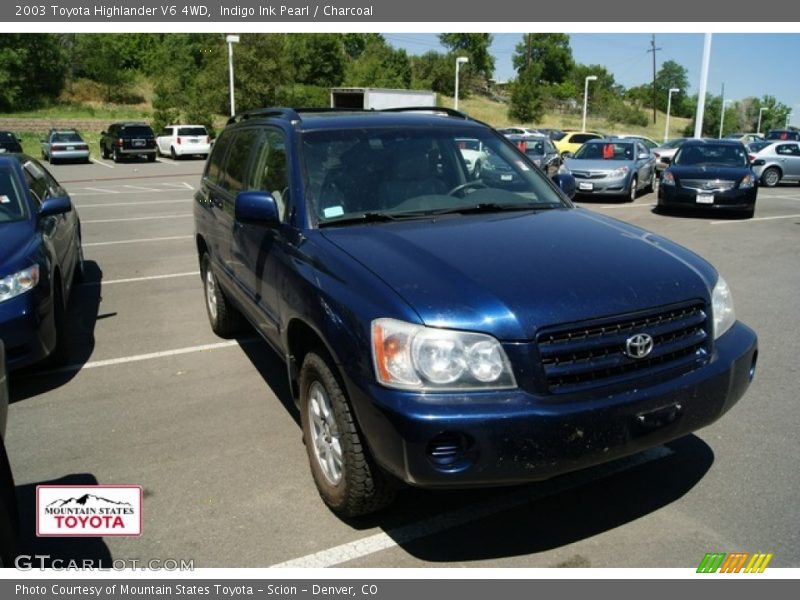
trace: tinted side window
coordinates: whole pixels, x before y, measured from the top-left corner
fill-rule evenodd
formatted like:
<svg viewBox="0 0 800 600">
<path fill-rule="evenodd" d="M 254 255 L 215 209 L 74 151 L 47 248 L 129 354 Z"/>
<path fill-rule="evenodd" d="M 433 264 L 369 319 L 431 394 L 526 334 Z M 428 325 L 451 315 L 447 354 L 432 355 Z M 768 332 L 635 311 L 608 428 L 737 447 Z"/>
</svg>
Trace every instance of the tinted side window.
<svg viewBox="0 0 800 600">
<path fill-rule="evenodd" d="M 226 161 L 224 187 L 234 194 L 252 188 L 246 179 L 251 158 L 256 151 L 256 144 L 260 136 L 260 131 L 256 129 L 247 129 L 237 132 L 230 145 L 231 147 Z"/>
<path fill-rule="evenodd" d="M 791 155 L 795 156 L 800 155 L 800 147 L 796 144 L 781 144 L 776 147 L 776 153 L 780 155 Z"/>
<path fill-rule="evenodd" d="M 277 204 L 280 219 L 283 220 L 289 200 L 289 187 L 285 139 L 283 133 L 275 130 L 269 130 L 261 144 L 256 159 L 251 180 L 252 189 L 262 190 L 271 193 Z"/>
<path fill-rule="evenodd" d="M 206 168 L 206 172 L 204 178 L 210 183 L 214 185 L 220 185 L 223 173 L 222 168 L 226 153 L 232 137 L 231 132 L 223 132 L 215 143 L 209 160 Z"/>
</svg>

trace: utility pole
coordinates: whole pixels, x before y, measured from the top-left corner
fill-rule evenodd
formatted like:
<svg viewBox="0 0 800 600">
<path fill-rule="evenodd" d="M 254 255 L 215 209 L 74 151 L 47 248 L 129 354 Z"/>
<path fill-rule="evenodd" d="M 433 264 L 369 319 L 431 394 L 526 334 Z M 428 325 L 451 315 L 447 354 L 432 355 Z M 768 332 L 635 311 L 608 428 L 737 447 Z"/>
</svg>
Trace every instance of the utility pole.
<svg viewBox="0 0 800 600">
<path fill-rule="evenodd" d="M 652 34 L 651 45 L 651 49 L 647 50 L 648 53 L 652 52 L 653 56 L 653 123 L 656 124 L 656 103 L 657 99 L 656 76 L 656 52 L 663 48 L 656 48 L 655 43 L 655 34 Z"/>
</svg>

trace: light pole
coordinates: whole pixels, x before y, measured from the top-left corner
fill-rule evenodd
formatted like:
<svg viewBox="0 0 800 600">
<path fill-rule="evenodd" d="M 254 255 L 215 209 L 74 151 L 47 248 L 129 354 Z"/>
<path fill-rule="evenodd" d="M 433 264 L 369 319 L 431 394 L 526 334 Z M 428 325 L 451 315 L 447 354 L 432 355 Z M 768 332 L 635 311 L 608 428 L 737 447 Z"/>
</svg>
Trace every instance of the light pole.
<svg viewBox="0 0 800 600">
<path fill-rule="evenodd" d="M 231 117 L 235 115 L 234 84 L 233 48 L 233 44 L 240 42 L 240 35 L 226 35 L 226 41 L 228 45 L 229 78 L 230 98 L 230 109 Z"/>
<path fill-rule="evenodd" d="M 583 106 L 582 128 L 582 132 L 586 132 L 587 105 L 588 103 L 588 89 L 589 81 L 593 81 L 597 80 L 597 75 L 590 75 L 585 77 L 584 101 Z"/>
<path fill-rule="evenodd" d="M 455 84 L 454 105 L 454 109 L 458 111 L 459 89 L 459 73 L 461 65 L 468 63 L 469 61 L 468 57 L 461 56 L 456 58 L 455 74 Z"/>
<path fill-rule="evenodd" d="M 668 92 L 668 104 L 667 108 L 664 138 L 665 144 L 668 140 L 669 130 L 669 124 L 671 108 L 671 98 L 673 94 L 680 92 L 680 88 L 670 88 Z"/>
<path fill-rule="evenodd" d="M 703 123 L 705 107 L 706 95 L 709 67 L 712 38 L 711 32 L 704 35 L 704 47 L 701 71 L 701 75 L 695 121 L 694 138 L 702 138 Z"/>
<path fill-rule="evenodd" d="M 762 116 L 763 112 L 770 110 L 766 107 L 761 107 L 759 110 L 758 124 L 757 127 L 757 134 L 760 134 L 760 129 L 762 120 Z"/>
<path fill-rule="evenodd" d="M 724 100 L 721 109 L 721 117 L 719 134 L 718 138 L 721 139 L 723 135 L 723 129 L 725 114 L 725 106 L 731 103 L 733 101 L 731 100 Z"/>
<path fill-rule="evenodd" d="M 789 125 L 790 119 L 793 113 L 791 112 L 789 112 L 786 117 L 785 127 L 783 128 L 788 129 Z"/>
</svg>

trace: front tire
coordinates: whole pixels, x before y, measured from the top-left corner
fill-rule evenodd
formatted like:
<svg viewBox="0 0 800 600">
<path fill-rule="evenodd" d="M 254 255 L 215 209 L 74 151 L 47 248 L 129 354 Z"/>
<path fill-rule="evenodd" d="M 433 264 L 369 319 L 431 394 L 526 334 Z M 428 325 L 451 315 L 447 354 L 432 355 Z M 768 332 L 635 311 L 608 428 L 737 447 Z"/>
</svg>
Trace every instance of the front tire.
<svg viewBox="0 0 800 600">
<path fill-rule="evenodd" d="M 764 171 L 761 178 L 763 184 L 767 187 L 775 187 L 780 182 L 781 178 L 781 174 L 778 169 L 774 167 L 770 167 Z"/>
<path fill-rule="evenodd" d="M 638 181 L 635 175 L 631 180 L 629 194 L 628 192 L 627 198 L 629 202 L 635 202 L 637 195 L 637 189 Z"/>
<path fill-rule="evenodd" d="M 213 272 L 210 256 L 206 253 L 202 257 L 201 270 L 203 282 L 207 313 L 212 330 L 221 337 L 226 338 L 233 337 L 241 329 L 241 318 L 239 313 L 230 303 Z"/>
<path fill-rule="evenodd" d="M 364 443 L 348 401 L 328 362 L 319 355 L 312 352 L 305 357 L 300 375 L 300 406 L 303 435 L 313 478 L 319 493 L 326 505 L 335 513 L 344 517 L 353 517 L 376 512 L 393 501 L 395 490 L 387 476 L 374 463 Z"/>
</svg>

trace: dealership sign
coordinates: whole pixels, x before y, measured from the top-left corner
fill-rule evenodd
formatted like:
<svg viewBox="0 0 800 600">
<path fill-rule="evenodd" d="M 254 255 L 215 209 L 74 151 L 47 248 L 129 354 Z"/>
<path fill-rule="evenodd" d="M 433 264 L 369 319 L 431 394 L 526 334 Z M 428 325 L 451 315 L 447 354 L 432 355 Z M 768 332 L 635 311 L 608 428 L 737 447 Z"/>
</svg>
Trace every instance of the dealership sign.
<svg viewBox="0 0 800 600">
<path fill-rule="evenodd" d="M 99 485 L 87 486 L 41 485 L 36 487 L 36 536 L 96 537 L 113 536 L 139 536 L 142 532 L 142 487 L 135 485 Z"/>
</svg>

